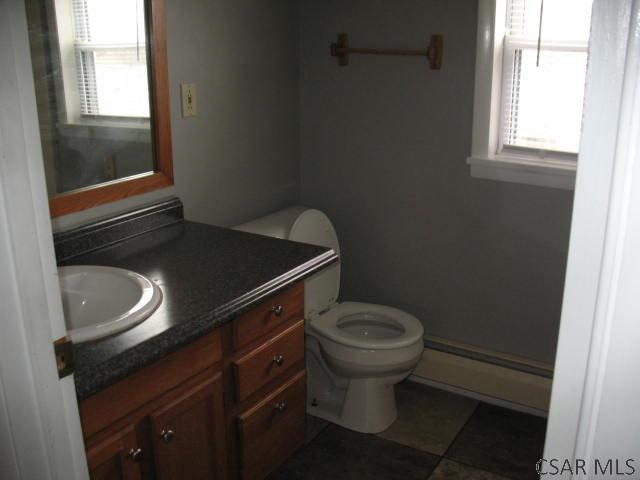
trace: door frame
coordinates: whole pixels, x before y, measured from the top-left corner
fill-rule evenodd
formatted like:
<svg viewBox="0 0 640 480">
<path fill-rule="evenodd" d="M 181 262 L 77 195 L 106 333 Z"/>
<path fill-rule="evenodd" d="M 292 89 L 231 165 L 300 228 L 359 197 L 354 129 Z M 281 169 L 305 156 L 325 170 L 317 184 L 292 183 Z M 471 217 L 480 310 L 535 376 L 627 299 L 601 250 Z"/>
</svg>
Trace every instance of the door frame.
<svg viewBox="0 0 640 480">
<path fill-rule="evenodd" d="M 0 337 L 0 478 L 81 479 L 88 477 L 73 375 L 59 380 L 53 348 L 53 341 L 66 335 L 60 295 L 41 149 L 24 2 L 20 0 L 0 1 L 0 205 L 0 312 L 2 330 Z"/>
<path fill-rule="evenodd" d="M 596 458 L 605 460 L 612 456 L 635 455 L 636 475 L 640 468 L 640 446 L 629 437 L 640 428 L 640 416 L 621 409 L 629 401 L 637 403 L 640 387 L 636 380 L 640 353 L 633 343 L 640 335 L 640 325 L 628 318 L 640 318 L 640 308 L 629 301 L 629 292 L 640 292 L 640 269 L 631 242 L 640 232 L 640 206 L 632 193 L 640 188 L 640 0 L 594 0 L 582 137 L 578 165 L 569 251 L 559 338 L 544 455 L 545 459 L 581 459 L 592 467 Z M 591 478 L 593 470 L 585 475 L 567 472 L 552 478 Z M 627 425 L 614 432 L 601 421 L 605 417 L 617 424 Z M 628 378 L 612 390 L 610 380 Z M 634 261 L 637 268 L 635 275 L 628 268 Z"/>
</svg>

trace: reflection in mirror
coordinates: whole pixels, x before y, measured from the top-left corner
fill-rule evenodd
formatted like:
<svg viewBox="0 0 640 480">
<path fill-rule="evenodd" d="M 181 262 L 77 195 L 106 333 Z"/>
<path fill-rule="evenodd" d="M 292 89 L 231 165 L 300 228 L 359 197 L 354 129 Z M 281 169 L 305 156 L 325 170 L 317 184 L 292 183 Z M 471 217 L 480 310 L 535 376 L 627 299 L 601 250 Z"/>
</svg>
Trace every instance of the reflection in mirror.
<svg viewBox="0 0 640 480">
<path fill-rule="evenodd" d="M 26 6 L 41 139 L 48 194 L 52 197 L 78 189 L 154 171 L 154 152 L 150 119 L 150 88 L 148 68 L 150 57 L 147 38 L 147 11 L 144 0 L 25 0 Z"/>
</svg>

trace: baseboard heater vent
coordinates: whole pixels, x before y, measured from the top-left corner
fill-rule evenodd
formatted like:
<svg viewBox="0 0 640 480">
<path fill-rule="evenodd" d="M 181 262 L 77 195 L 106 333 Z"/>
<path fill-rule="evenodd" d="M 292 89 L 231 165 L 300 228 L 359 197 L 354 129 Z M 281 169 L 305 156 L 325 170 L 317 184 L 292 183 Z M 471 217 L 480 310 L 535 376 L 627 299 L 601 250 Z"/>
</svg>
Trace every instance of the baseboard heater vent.
<svg viewBox="0 0 640 480">
<path fill-rule="evenodd" d="M 549 366 L 539 366 L 530 362 L 504 356 L 498 356 L 489 352 L 456 345 L 452 343 L 445 343 L 436 340 L 424 339 L 424 348 L 433 350 L 463 357 L 482 362 L 491 364 L 518 371 L 551 379 L 553 376 L 553 369 Z"/>
<path fill-rule="evenodd" d="M 425 341 L 425 350 L 422 358 L 410 379 L 442 388 L 495 404 L 543 415 L 548 410 L 553 372 L 552 366 L 522 358 L 485 350 L 435 337 L 427 337 Z"/>
</svg>

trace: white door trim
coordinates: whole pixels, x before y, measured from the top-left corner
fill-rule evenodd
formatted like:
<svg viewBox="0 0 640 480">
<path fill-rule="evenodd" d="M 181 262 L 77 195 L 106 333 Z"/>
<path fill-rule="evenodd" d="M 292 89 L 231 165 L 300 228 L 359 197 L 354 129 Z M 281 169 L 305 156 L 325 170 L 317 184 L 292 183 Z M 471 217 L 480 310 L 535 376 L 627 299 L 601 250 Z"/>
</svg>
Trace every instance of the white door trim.
<svg viewBox="0 0 640 480">
<path fill-rule="evenodd" d="M 623 271 L 623 264 L 632 258 L 629 239 L 640 232 L 640 209 L 631 202 L 633 191 L 640 190 L 638 151 L 640 98 L 640 17 L 638 0 L 595 0 L 585 101 L 585 114 L 575 194 L 573 218 L 561 323 L 544 458 L 584 459 L 591 468 L 596 457 L 606 460 L 606 455 L 636 455 L 636 476 L 640 468 L 640 445 L 629 436 L 637 433 L 638 409 L 628 410 L 619 409 L 612 418 L 629 426 L 616 432 L 606 430 L 600 420 L 612 407 L 612 403 L 624 404 L 632 394 L 637 404 L 637 362 L 639 354 L 628 353 L 626 365 L 618 361 L 614 352 L 627 348 L 626 341 L 618 341 L 613 349 L 612 339 L 624 331 L 629 341 L 640 333 L 640 325 L 623 323 L 631 310 L 622 293 L 633 287 L 640 292 L 640 268 L 634 275 Z M 612 392 L 605 387 L 614 374 L 619 378 L 628 378 L 629 385 Z M 568 474 L 552 478 L 592 478 L 594 473 L 591 469 L 586 475 Z"/>
<path fill-rule="evenodd" d="M 74 479 L 88 478 L 74 385 L 72 376 L 59 381 L 51 342 L 66 334 L 59 291 L 42 158 L 24 4 L 23 0 L 0 2 L 0 120 L 0 300 L 3 331 L 0 336 L 0 428 L 1 465 L 11 465 L 6 472 L 0 471 L 1 478 Z"/>
</svg>

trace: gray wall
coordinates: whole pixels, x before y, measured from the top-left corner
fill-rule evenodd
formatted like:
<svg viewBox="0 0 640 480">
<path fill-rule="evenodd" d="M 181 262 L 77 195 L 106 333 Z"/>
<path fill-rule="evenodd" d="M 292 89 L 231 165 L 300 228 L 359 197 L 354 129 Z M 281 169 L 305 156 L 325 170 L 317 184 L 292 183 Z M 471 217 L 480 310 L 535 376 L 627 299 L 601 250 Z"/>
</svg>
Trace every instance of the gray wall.
<svg viewBox="0 0 640 480">
<path fill-rule="evenodd" d="M 296 202 L 299 197 L 299 169 L 298 12 L 296 0 L 271 0 L 267 2 L 256 0 L 166 0 L 167 34 L 175 187 L 55 219 L 54 228 L 59 230 L 171 195 L 179 195 L 185 206 L 185 214 L 188 219 L 219 225 L 229 225 L 245 221 Z M 180 84 L 184 82 L 197 84 L 198 117 L 181 118 Z"/>
<path fill-rule="evenodd" d="M 184 200 L 187 218 L 225 226 L 244 221 L 298 201 L 300 182 L 303 202 L 326 210 L 337 227 L 343 250 L 342 298 L 398 305 L 422 319 L 429 334 L 548 362 L 554 358 L 569 233 L 572 196 L 570 192 L 470 178 L 465 159 L 470 150 L 477 0 L 322 0 L 273 0 L 269 2 L 226 0 L 167 0 L 169 70 L 176 186 L 56 220 L 57 229 L 177 193 Z M 352 45 L 414 47 L 424 45 L 432 32 L 445 34 L 444 70 L 433 73 L 421 59 L 353 56 L 350 66 L 339 68 L 328 54 L 328 45 L 343 31 L 350 34 Z M 181 119 L 179 82 L 197 82 L 199 117 Z"/>
<path fill-rule="evenodd" d="M 227 225 L 247 220 L 295 202 L 299 195 L 299 169 L 298 21 L 296 0 L 193 0 L 187 1 L 167 0 L 168 49 L 176 191 L 184 203 L 186 216 L 190 219 L 214 224 Z M 197 86 L 198 117 L 184 119 L 180 118 L 180 82 L 195 82 Z"/>
<path fill-rule="evenodd" d="M 473 97 L 477 0 L 322 0 L 301 1 L 301 190 L 303 203 L 324 209 L 336 225 L 341 242 L 343 269 L 342 299 L 384 303 L 405 309 L 423 320 L 426 333 L 550 363 L 554 359 L 569 235 L 572 192 L 470 178 L 465 159 L 470 152 Z M 430 71 L 425 61 L 414 58 L 352 56 L 349 67 L 338 67 L 328 48 L 339 32 L 348 32 L 352 46 L 423 47 L 431 33 L 444 33 L 444 66 L 440 72 Z"/>
</svg>

